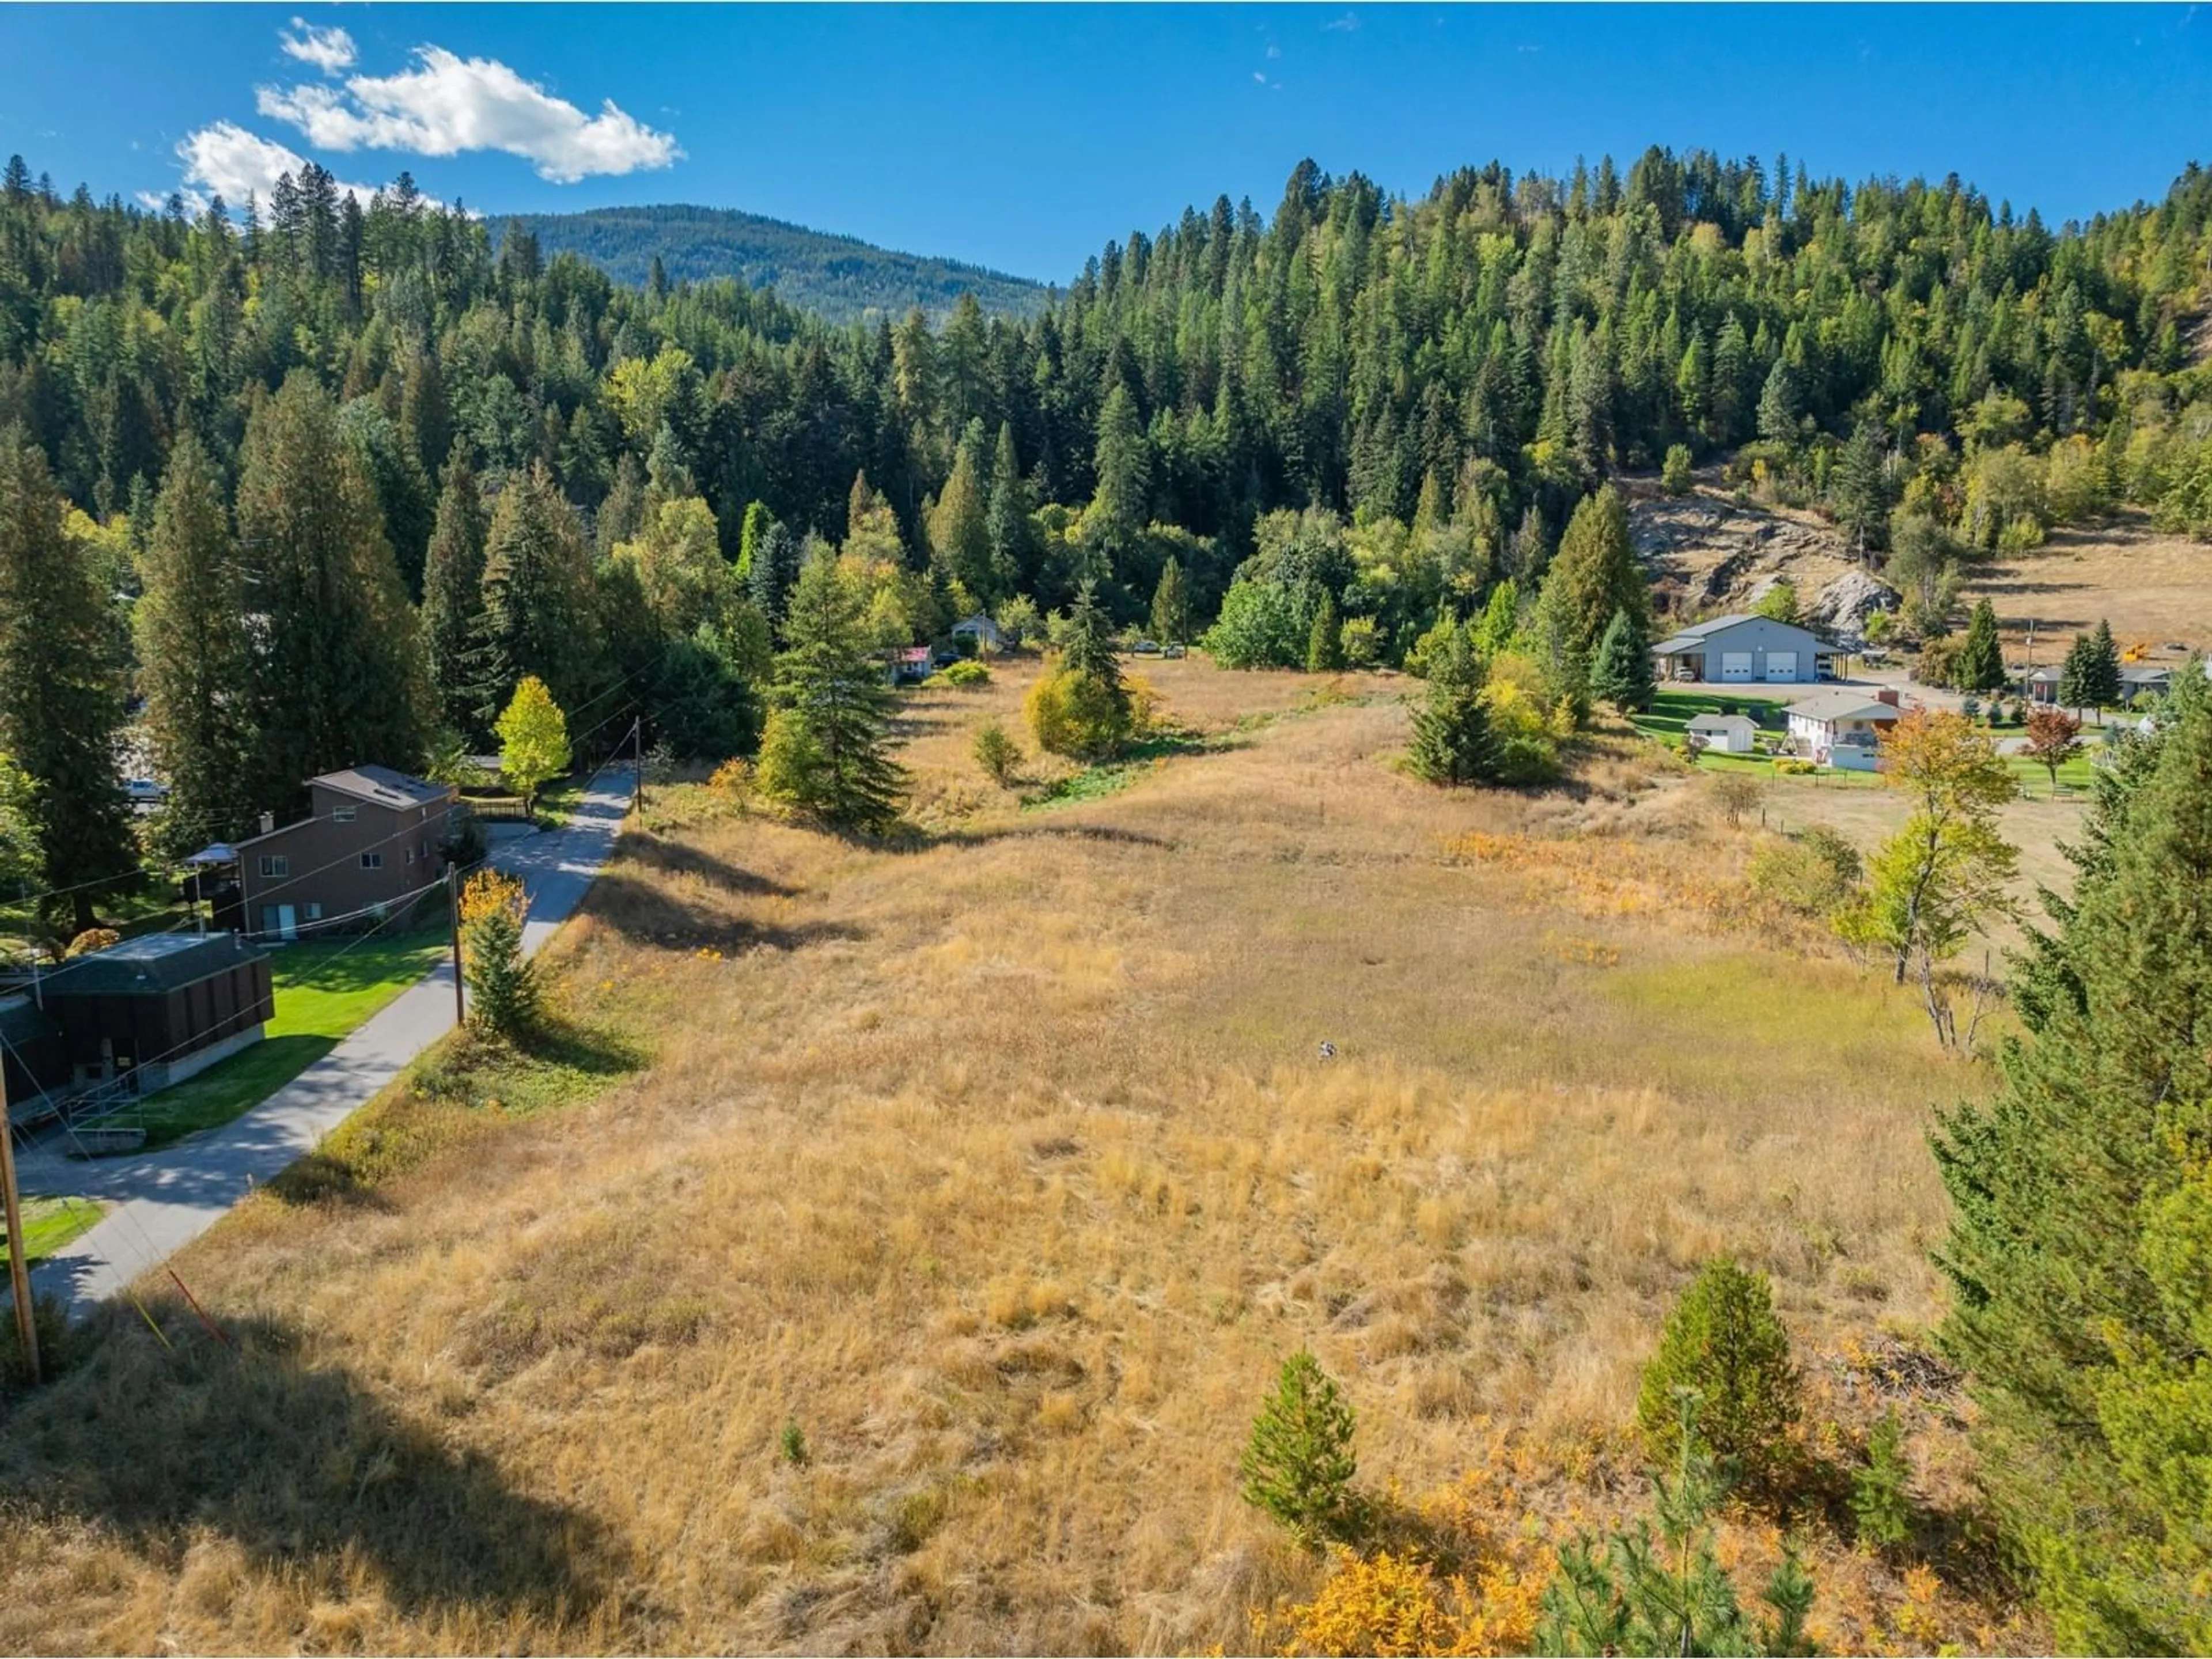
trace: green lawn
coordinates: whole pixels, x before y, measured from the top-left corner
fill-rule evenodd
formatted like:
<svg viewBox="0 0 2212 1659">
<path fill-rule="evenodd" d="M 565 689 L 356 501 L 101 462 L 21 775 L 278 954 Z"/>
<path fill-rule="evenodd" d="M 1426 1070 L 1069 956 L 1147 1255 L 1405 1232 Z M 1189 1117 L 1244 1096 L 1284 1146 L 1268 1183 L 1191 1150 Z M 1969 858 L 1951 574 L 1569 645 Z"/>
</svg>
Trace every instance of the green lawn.
<svg viewBox="0 0 2212 1659">
<path fill-rule="evenodd" d="M 143 1107 L 149 1150 L 232 1120 L 289 1082 L 432 968 L 449 945 L 444 929 L 280 947 L 271 951 L 275 1010 L 264 1040 L 191 1079 L 149 1097 Z"/>
<path fill-rule="evenodd" d="M 21 1204 L 27 1261 L 34 1263 L 58 1250 L 96 1224 L 103 1212 L 100 1204 L 83 1199 L 25 1197 Z M 0 1236 L 0 1263 L 9 1259 L 6 1239 Z"/>
<path fill-rule="evenodd" d="M 1633 726 L 1643 734 L 1678 743 L 1690 720 L 1699 714 L 1720 713 L 1723 710 L 1751 716 L 1763 731 L 1779 731 L 1783 724 L 1778 712 L 1786 705 L 1779 699 L 1753 696 L 1691 693 L 1662 690 L 1656 694 L 1649 708 L 1631 717 Z"/>
</svg>

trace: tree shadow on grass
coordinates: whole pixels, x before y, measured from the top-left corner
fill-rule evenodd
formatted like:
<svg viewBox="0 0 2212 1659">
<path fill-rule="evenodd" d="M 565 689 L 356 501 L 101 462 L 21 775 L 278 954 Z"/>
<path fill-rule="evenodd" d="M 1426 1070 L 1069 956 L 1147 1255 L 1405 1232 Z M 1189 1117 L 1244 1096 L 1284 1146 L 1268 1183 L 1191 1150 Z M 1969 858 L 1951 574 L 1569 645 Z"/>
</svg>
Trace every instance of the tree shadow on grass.
<svg viewBox="0 0 2212 1659">
<path fill-rule="evenodd" d="M 81 1522 L 112 1530 L 145 1556 L 173 1566 L 203 1528 L 234 1540 L 261 1571 L 308 1580 L 304 1596 L 345 1599 L 344 1577 L 356 1563 L 381 1578 L 391 1601 L 416 1617 L 463 1609 L 498 1620 L 522 1614 L 560 1623 L 603 1597 L 620 1575 L 616 1541 L 593 1516 L 516 1491 L 488 1457 L 453 1446 L 430 1419 L 430 1406 L 400 1407 L 342 1368 L 314 1359 L 293 1330 L 278 1322 L 218 1316 L 230 1347 L 205 1333 L 179 1300 L 153 1298 L 148 1308 L 175 1346 L 165 1351 L 132 1311 L 104 1305 L 73 1339 L 82 1362 L 48 1387 L 0 1409 L 0 1484 L 31 1512 L 63 1526 Z"/>
<path fill-rule="evenodd" d="M 788 951 L 829 941 L 863 938 L 862 931 L 842 923 L 811 922 L 793 926 L 772 925 L 716 913 L 684 902 L 639 878 L 617 873 L 600 876 L 587 902 L 587 913 L 630 942 L 679 950 L 716 951 L 727 957 L 757 949 Z"/>
<path fill-rule="evenodd" d="M 622 849 L 625 860 L 665 875 L 696 875 L 717 887 L 733 893 L 763 896 L 793 896 L 801 890 L 738 866 L 685 842 L 653 836 L 634 835 L 625 839 Z"/>
</svg>

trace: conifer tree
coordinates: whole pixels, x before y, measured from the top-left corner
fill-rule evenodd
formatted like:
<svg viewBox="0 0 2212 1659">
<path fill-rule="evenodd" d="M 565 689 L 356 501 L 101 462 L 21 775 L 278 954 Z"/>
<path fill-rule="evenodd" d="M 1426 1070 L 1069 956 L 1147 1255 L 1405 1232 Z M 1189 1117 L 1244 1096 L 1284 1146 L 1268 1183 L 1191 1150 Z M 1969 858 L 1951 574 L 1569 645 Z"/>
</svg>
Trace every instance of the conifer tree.
<svg viewBox="0 0 2212 1659">
<path fill-rule="evenodd" d="M 1463 629 L 1454 625 L 1431 659 L 1425 701 L 1413 713 L 1409 763 L 1417 775 L 1439 786 L 1464 786 L 1488 781 L 1497 776 L 1498 756 L 1484 696 L 1485 671 Z"/>
<path fill-rule="evenodd" d="M 1165 560 L 1152 605 L 1151 626 L 1153 637 L 1163 645 L 1188 644 L 1193 629 L 1187 584 L 1180 561 L 1172 554 Z"/>
<path fill-rule="evenodd" d="M 1002 422 L 997 437 L 990 478 L 986 527 L 995 592 L 1006 595 L 1028 585 L 1033 575 L 1031 554 L 1032 540 L 1030 493 L 1019 468 L 1012 424 Z"/>
<path fill-rule="evenodd" d="M 1796 374 L 1784 360 L 1778 359 L 1772 365 L 1759 397 L 1757 411 L 1757 432 L 1762 441 L 1787 447 L 1795 446 L 1799 440 L 1802 410 L 1801 393 Z"/>
<path fill-rule="evenodd" d="M 1540 603 L 1555 618 L 1565 647 L 1586 662 L 1617 611 L 1625 610 L 1639 620 L 1650 613 L 1645 579 L 1633 553 L 1624 499 L 1609 483 L 1582 501 L 1575 510 L 1545 581 Z"/>
<path fill-rule="evenodd" d="M 735 569 L 738 579 L 750 589 L 754 568 L 759 556 L 759 550 L 774 520 L 764 502 L 756 499 L 749 502 L 743 515 L 739 547 Z M 866 488 L 865 474 L 856 474 L 852 500 L 857 504 L 848 510 L 848 523 L 858 522 L 858 504 Z"/>
<path fill-rule="evenodd" d="M 2062 663 L 2056 694 L 2058 704 L 2079 711 L 2096 704 L 2090 685 L 2094 672 L 2090 659 L 2094 648 L 2092 636 L 2085 634 L 2074 638 Z"/>
<path fill-rule="evenodd" d="M 197 436 L 187 432 L 173 448 L 155 507 L 143 567 L 144 592 L 134 615 L 148 727 L 157 770 L 169 787 L 164 822 L 173 824 L 177 854 L 240 833 L 256 809 L 250 790 L 257 735 L 251 698 L 252 652 L 247 629 L 248 600 L 220 473 Z"/>
<path fill-rule="evenodd" d="M 958 447 L 954 465 L 929 521 L 928 532 L 933 556 L 949 580 L 962 583 L 978 600 L 988 604 L 998 592 L 988 518 L 987 485 L 981 472 L 981 424 L 977 421 Z"/>
<path fill-rule="evenodd" d="M 1985 598 L 1977 603 L 1954 668 L 1955 689 L 1981 695 L 2002 690 L 2008 682 L 2003 661 L 1996 616 L 1990 602 Z"/>
<path fill-rule="evenodd" d="M 426 558 L 421 620 L 427 666 L 440 717 L 446 726 L 468 737 L 481 736 L 475 663 L 475 651 L 482 635 L 483 586 L 487 527 L 478 483 L 465 444 L 456 443 L 445 467 L 435 521 Z"/>
<path fill-rule="evenodd" d="M 791 531 L 781 523 L 770 523 L 762 532 L 752 556 L 748 580 L 750 598 L 779 637 L 782 635 L 787 609 L 800 572 L 801 547 Z"/>
<path fill-rule="evenodd" d="M 92 579 L 83 550 L 64 528 L 61 501 L 41 453 L 21 427 L 0 428 L 0 751 L 11 757 L 28 780 L 28 811 L 49 884 L 70 890 L 57 896 L 79 933 L 94 925 L 97 899 L 135 886 L 137 860 L 114 755 L 123 711 L 118 646 L 103 593 Z"/>
<path fill-rule="evenodd" d="M 592 566 L 575 517 L 543 466 L 533 466 L 527 473 L 511 477 L 498 498 L 487 533 L 476 675 L 479 720 L 487 729 L 495 721 L 524 677 L 538 676 L 563 708 L 585 708 L 599 688 L 603 656 Z"/>
<path fill-rule="evenodd" d="M 240 455 L 235 513 L 242 562 L 259 619 L 252 687 L 258 751 L 255 793 L 264 808 L 297 799 L 305 778 L 368 760 L 409 767 L 420 753 L 428 690 L 413 615 L 381 526 L 374 489 L 356 453 L 343 439 L 329 399 L 307 371 L 295 371 L 249 421 Z"/>
<path fill-rule="evenodd" d="M 1830 493 L 1838 523 L 1852 538 L 1856 552 L 1863 559 L 1869 549 L 1883 546 L 1892 496 L 1880 428 L 1871 421 L 1859 422 L 1838 459 Z"/>
<path fill-rule="evenodd" d="M 1310 1352 L 1302 1350 L 1284 1361 L 1274 1388 L 1255 1421 L 1240 1465 L 1246 1500 L 1279 1522 L 1311 1548 L 1346 1533 L 1355 1511 L 1352 1482 L 1357 1472 L 1354 1413 Z"/>
<path fill-rule="evenodd" d="M 1335 672 L 1344 667 L 1341 617 L 1334 595 L 1325 589 L 1316 609 L 1310 631 L 1304 667 L 1310 672 Z"/>
<path fill-rule="evenodd" d="M 1099 415 L 1095 459 L 1097 488 L 1091 510 L 1109 549 L 1119 549 L 1150 522 L 1151 448 L 1127 387 L 1117 381 L 1107 396 Z"/>
<path fill-rule="evenodd" d="M 2107 619 L 2100 619 L 2085 653 L 2082 667 L 2082 689 L 2086 701 L 2100 708 L 2118 707 L 2123 702 L 2122 659 Z"/>
<path fill-rule="evenodd" d="M 1942 1118 L 1934 1150 L 1954 1210 L 1939 1263 L 1954 1288 L 1943 1344 L 1966 1370 L 1980 1412 L 1971 1431 L 1982 1478 L 2004 1528 L 2032 1566 L 2062 1650 L 2186 1653 L 2212 1643 L 2203 1587 L 2212 1560 L 2203 1502 L 2212 1466 L 2201 1425 L 2212 1419 L 2203 1237 L 2212 1133 L 2202 1103 L 2212 1098 L 2212 1048 L 2204 1039 L 2212 980 L 2212 699 L 2192 689 L 2153 738 L 2130 741 L 2114 787 L 2101 794 L 2076 857 L 2076 891 L 2029 964 L 2028 1030 L 2002 1054 L 2002 1088 L 1993 1100 L 1960 1104 Z"/>
<path fill-rule="evenodd" d="M 793 589 L 785 628 L 787 647 L 777 660 L 776 695 L 782 706 L 770 717 L 758 768 L 762 788 L 835 828 L 878 830 L 896 818 L 904 791 L 905 775 L 886 753 L 892 694 L 880 664 L 870 653 L 861 602 L 834 559 L 818 556 L 805 564 Z"/>
<path fill-rule="evenodd" d="M 1593 699 L 1610 703 L 1624 715 L 1648 708 L 1657 689 L 1645 626 L 1640 615 L 1625 607 L 1617 609 L 1601 641 L 1591 668 L 1590 691 Z"/>
</svg>

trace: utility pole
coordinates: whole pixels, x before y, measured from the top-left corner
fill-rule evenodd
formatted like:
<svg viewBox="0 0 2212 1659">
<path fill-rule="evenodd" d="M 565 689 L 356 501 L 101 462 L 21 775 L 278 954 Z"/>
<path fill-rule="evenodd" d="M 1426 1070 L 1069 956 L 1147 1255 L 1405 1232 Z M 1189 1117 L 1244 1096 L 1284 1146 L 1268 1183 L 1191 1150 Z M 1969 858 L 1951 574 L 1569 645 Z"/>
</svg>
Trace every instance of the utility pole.
<svg viewBox="0 0 2212 1659">
<path fill-rule="evenodd" d="M 0 1067 L 0 1205 L 3 1205 L 11 1287 L 18 1334 L 27 1378 L 33 1385 L 41 1381 L 41 1366 L 30 1288 L 26 1246 L 14 1162 L 12 1124 L 9 1117 L 3 1066 Z"/>
<path fill-rule="evenodd" d="M 457 1030 L 465 1023 L 465 1014 L 462 948 L 459 906 L 459 871 L 456 866 L 449 864 L 447 872 Z"/>
<path fill-rule="evenodd" d="M 632 731 L 634 756 L 634 808 L 641 813 L 645 805 L 641 747 L 641 717 L 634 720 Z"/>
</svg>

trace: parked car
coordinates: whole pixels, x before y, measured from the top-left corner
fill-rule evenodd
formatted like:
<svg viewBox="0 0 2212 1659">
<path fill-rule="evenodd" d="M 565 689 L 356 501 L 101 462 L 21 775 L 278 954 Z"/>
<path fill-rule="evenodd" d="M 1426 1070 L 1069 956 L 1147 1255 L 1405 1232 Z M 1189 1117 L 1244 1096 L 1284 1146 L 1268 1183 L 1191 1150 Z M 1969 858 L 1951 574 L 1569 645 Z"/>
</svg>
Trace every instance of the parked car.
<svg viewBox="0 0 2212 1659">
<path fill-rule="evenodd" d="M 154 780 L 140 778 L 127 780 L 124 787 L 126 796 L 134 805 L 155 806 L 165 801 L 169 793 L 166 786 Z"/>
<path fill-rule="evenodd" d="M 1149 639 L 1139 639 L 1131 647 L 1133 653 L 1142 655 L 1152 655 L 1160 653 L 1160 647 L 1158 643 Z"/>
<path fill-rule="evenodd" d="M 1166 659 L 1173 659 L 1184 658 L 1187 647 L 1178 643 L 1171 643 L 1164 647 L 1161 654 Z"/>
</svg>

